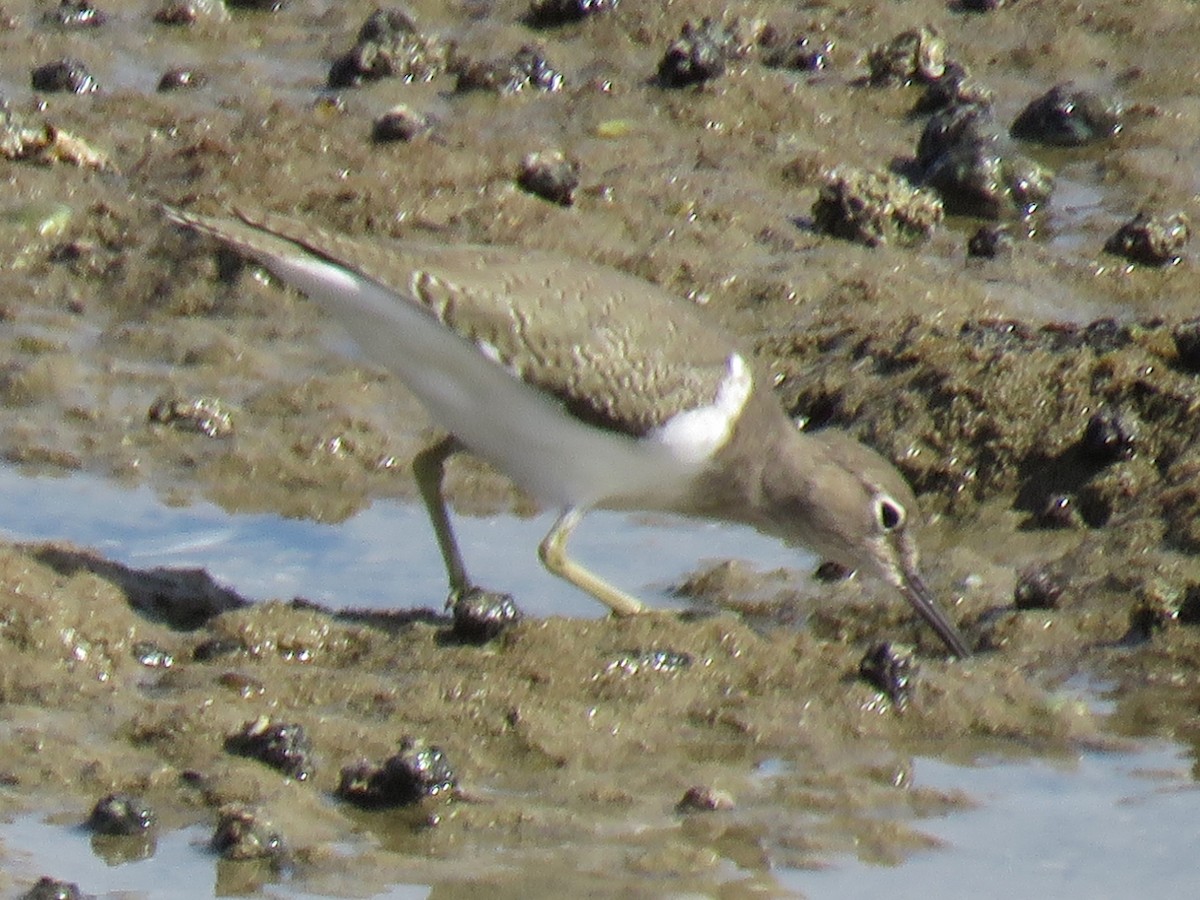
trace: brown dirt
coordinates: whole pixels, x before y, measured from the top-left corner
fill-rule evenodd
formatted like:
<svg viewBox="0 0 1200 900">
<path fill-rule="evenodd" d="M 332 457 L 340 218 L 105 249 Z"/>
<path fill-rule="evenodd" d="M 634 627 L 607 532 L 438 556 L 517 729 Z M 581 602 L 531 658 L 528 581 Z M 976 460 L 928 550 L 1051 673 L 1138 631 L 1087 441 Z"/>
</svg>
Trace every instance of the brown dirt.
<svg viewBox="0 0 1200 900">
<path fill-rule="evenodd" d="M 910 787 L 903 772 L 914 753 L 962 759 L 983 751 L 1061 752 L 1135 733 L 1195 740 L 1197 548 L 1197 376 L 1178 359 L 1172 329 L 1196 314 L 1194 261 L 1161 270 L 1127 266 L 1100 251 L 1105 237 L 1144 204 L 1197 216 L 1193 143 L 1200 126 L 1189 67 L 1200 36 L 1193 3 L 1022 2 L 976 17 L 935 2 L 808 4 L 624 3 L 612 17 L 535 35 L 519 23 L 522 3 L 492 3 L 484 20 L 432 1 L 413 4 L 417 21 L 490 58 L 536 38 L 569 81 L 562 94 L 450 97 L 450 79 L 408 87 L 389 80 L 347 93 L 342 108 L 312 102 L 331 56 L 346 47 L 371 5 L 299 3 L 277 14 L 235 13 L 230 23 L 175 30 L 151 25 L 141 4 L 110 3 L 107 32 L 64 34 L 42 25 L 33 6 L 8 4 L 15 26 L 0 36 L 8 77 L 68 52 L 86 59 L 108 90 L 86 97 L 10 98 L 20 114 L 48 120 L 106 152 L 119 172 L 7 162 L 6 208 L 52 199 L 74 211 L 65 235 L 37 236 L 11 222 L 0 228 L 0 450 L 32 471 L 89 471 L 152 484 L 173 501 L 205 496 L 229 508 L 341 521 L 374 497 L 411 495 L 406 464 L 428 435 L 423 413 L 387 377 L 330 351 L 332 328 L 305 302 L 257 279 L 217 280 L 217 262 L 163 223 L 153 200 L 215 208 L 242 202 L 303 216 L 344 232 L 542 247 L 619 266 L 696 300 L 758 347 L 779 375 L 780 398 L 800 416 L 849 429 L 898 461 L 934 520 L 927 539 L 930 579 L 986 653 L 955 665 L 883 593 L 851 581 L 832 588 L 803 629 L 748 624 L 733 616 L 527 622 L 489 648 L 452 645 L 437 618 L 335 614 L 274 604 L 244 607 L 201 582 L 172 586 L 66 547 L 7 547 L 0 551 L 0 744 L 11 809 L 68 801 L 83 809 L 112 788 L 144 791 L 169 826 L 211 819 L 215 807 L 237 800 L 282 823 L 305 885 L 328 891 L 350 870 L 361 888 L 393 881 L 487 884 L 513 896 L 529 885 L 620 891 L 651 877 L 675 890 L 775 891 L 768 866 L 816 866 L 840 851 L 889 862 L 927 845 L 912 818 L 970 802 Z M 962 247 L 975 222 L 951 219 L 924 246 L 866 248 L 814 233 L 805 223 L 822 175 L 841 164 L 876 169 L 912 155 L 921 122 L 906 116 L 917 90 L 863 88 L 861 58 L 873 44 L 927 21 L 937 25 L 953 55 L 995 90 L 1000 120 L 1066 77 L 1121 96 L 1135 112 L 1123 133 L 1100 149 L 1029 151 L 1095 203 L 1052 205 L 1009 259 L 968 263 Z M 797 28 L 833 42 L 831 69 L 814 77 L 764 68 L 753 55 L 703 90 L 665 91 L 647 80 L 685 18 L 707 14 Z M 460 796 L 435 806 L 437 828 L 331 801 L 340 765 L 391 753 L 406 734 L 442 745 L 460 773 Z M 224 735 L 260 714 L 305 724 L 321 764 L 305 784 L 222 752 Z M 866 642 L 886 634 L 924 649 L 917 699 L 901 715 L 854 676 Z M 575 206 L 561 209 L 521 191 L 513 180 L 522 156 L 559 147 L 580 160 L 584 182 Z M 215 396 L 234 411 L 236 437 L 224 441 L 146 423 L 146 409 L 160 395 Z M 1100 465 L 1078 449 L 1089 418 L 1100 408 L 1118 409 L 1137 429 L 1130 456 Z M 401 100 L 440 117 L 432 138 L 406 145 L 372 145 L 371 118 Z M 454 468 L 459 506 L 484 511 L 523 502 L 496 476 L 469 462 Z M 1018 612 L 1011 603 L 1017 571 L 1043 566 L 1064 585 L 1058 610 Z M 1117 712 L 1103 723 L 1053 690 L 1079 672 L 1112 680 Z M 674 804 L 695 783 L 732 792 L 737 809 L 710 819 L 676 814 Z M 609 666 L 623 654 L 657 648 L 690 655 L 683 671 L 622 674 Z M 212 80 L 198 92 L 153 93 L 160 70 L 179 61 L 200 64 Z M 1060 493 L 1083 512 L 1067 530 L 1047 530 L 1038 513 Z M 193 662 L 191 650 L 214 635 L 235 638 L 242 650 L 212 662 Z M 174 653 L 171 669 L 146 670 L 130 652 L 143 639 Z M 349 862 L 332 849 L 351 834 L 368 836 Z M 627 119 L 619 138 L 596 137 L 597 125 Z M 731 859 L 743 868 L 737 884 L 721 867 Z"/>
</svg>

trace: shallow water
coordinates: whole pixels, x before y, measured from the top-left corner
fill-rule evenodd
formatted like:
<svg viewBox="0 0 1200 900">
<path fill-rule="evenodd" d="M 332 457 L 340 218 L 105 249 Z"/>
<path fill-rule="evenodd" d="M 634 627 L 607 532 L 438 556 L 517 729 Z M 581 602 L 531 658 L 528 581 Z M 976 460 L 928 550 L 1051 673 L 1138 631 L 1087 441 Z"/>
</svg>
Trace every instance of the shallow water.
<svg viewBox="0 0 1200 900">
<path fill-rule="evenodd" d="M 338 526 L 268 514 L 230 514 L 205 501 L 181 507 L 167 505 L 148 487 L 123 487 L 99 477 L 79 473 L 64 477 L 29 477 L 10 466 L 0 465 L 0 530 L 12 541 L 69 541 L 136 568 L 204 569 L 218 582 L 251 600 L 303 598 L 336 608 L 393 609 L 440 608 L 446 595 L 446 579 L 424 508 L 410 502 L 380 500 Z M 732 558 L 750 561 L 757 569 L 793 568 L 800 587 L 816 560 L 808 550 L 787 547 L 746 528 L 660 516 L 637 516 L 599 511 L 590 514 L 571 540 L 572 553 L 623 588 L 643 597 L 656 608 L 680 608 L 683 604 L 671 594 L 671 586 L 706 563 Z M 488 517 L 455 516 L 455 526 L 468 570 L 483 585 L 515 594 L 522 609 L 535 616 L 600 617 L 606 608 L 545 571 L 537 559 L 536 546 L 553 523 L 554 513 L 545 512 L 529 519 L 507 514 Z"/>
</svg>

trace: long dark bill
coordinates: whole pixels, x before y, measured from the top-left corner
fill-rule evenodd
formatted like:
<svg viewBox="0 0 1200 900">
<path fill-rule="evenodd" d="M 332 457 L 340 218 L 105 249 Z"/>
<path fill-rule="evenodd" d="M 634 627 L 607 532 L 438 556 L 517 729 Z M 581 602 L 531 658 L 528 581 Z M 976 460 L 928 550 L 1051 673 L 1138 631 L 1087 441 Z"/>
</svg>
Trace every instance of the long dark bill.
<svg viewBox="0 0 1200 900">
<path fill-rule="evenodd" d="M 957 627 L 937 603 L 928 587 L 917 573 L 907 573 L 901 590 L 908 602 L 939 636 L 954 655 L 961 660 L 971 656 L 971 651 Z"/>
</svg>

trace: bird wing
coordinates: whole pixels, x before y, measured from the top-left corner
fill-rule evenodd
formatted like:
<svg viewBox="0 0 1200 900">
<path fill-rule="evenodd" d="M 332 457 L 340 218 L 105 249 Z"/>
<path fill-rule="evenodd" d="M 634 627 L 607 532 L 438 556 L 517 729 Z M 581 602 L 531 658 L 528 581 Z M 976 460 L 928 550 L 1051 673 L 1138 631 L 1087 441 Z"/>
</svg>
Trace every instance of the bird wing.
<svg viewBox="0 0 1200 900">
<path fill-rule="evenodd" d="M 730 356 L 741 351 L 733 337 L 703 320 L 694 306 L 641 279 L 610 268 L 542 252 L 503 247 L 375 241 L 325 232 L 285 217 L 238 212 L 238 219 L 211 218 L 169 209 L 166 214 L 176 222 L 212 236 L 271 270 L 273 260 L 304 253 L 353 271 L 390 290 L 397 300 L 420 306 L 509 372 L 560 400 L 574 417 L 637 437 L 659 427 L 680 412 L 712 404 L 730 370 Z"/>
</svg>

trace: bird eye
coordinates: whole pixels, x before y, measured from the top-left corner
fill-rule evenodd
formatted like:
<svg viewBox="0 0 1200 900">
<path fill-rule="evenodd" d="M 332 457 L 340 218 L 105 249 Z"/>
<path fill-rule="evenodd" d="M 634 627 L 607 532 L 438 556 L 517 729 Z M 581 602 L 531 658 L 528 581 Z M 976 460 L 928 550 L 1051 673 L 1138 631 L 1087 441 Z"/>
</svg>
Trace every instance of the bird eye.
<svg viewBox="0 0 1200 900">
<path fill-rule="evenodd" d="M 883 496 L 877 498 L 877 519 L 879 524 L 884 531 L 892 531 L 902 526 L 905 520 L 905 510 L 901 505 L 889 497 Z"/>
</svg>

